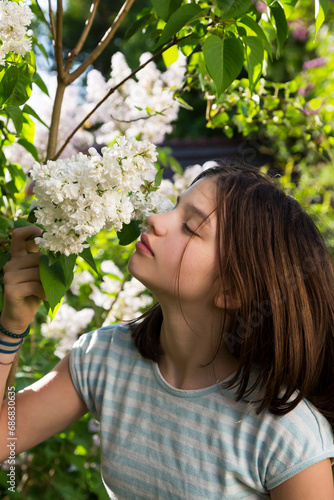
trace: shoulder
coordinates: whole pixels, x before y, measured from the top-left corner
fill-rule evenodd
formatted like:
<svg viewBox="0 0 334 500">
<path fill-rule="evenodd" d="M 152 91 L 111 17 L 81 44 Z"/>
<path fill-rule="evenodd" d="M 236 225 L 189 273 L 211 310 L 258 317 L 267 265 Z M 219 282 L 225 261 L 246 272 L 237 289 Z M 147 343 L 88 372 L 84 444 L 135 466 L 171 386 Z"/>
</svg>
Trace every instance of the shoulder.
<svg viewBox="0 0 334 500">
<path fill-rule="evenodd" d="M 129 326 L 125 324 L 115 324 L 109 326 L 103 327 L 81 335 L 72 347 L 70 355 L 70 366 L 77 371 L 95 373 L 99 372 L 101 375 L 101 370 L 104 370 L 106 363 L 119 364 L 126 358 L 132 358 L 137 354 L 137 350 L 134 344 Z"/>
<path fill-rule="evenodd" d="M 123 365 L 127 366 L 132 360 L 136 358 L 136 349 L 132 340 L 130 328 L 127 325 L 119 324 L 109 326 L 100 328 L 82 335 L 79 338 L 74 344 L 70 353 L 69 363 L 70 371 L 73 383 L 79 395 L 85 402 L 90 412 L 99 420 L 101 416 L 103 396 L 106 384 L 111 382 L 113 373 L 118 371 Z"/>
<path fill-rule="evenodd" d="M 256 442 L 257 449 L 263 453 L 263 460 L 266 488 L 270 490 L 307 468 L 325 459 L 334 457 L 334 446 L 333 433 L 330 425 L 326 418 L 307 400 L 302 400 L 293 410 L 282 416 L 273 415 L 268 410 L 258 415 Z"/>
<path fill-rule="evenodd" d="M 132 339 L 130 327 L 125 324 L 112 324 L 114 325 L 105 326 L 81 335 L 73 345 L 72 350 L 79 350 L 84 353 L 101 352 L 105 352 L 110 346 L 115 345 L 122 347 L 133 347 Z"/>
</svg>

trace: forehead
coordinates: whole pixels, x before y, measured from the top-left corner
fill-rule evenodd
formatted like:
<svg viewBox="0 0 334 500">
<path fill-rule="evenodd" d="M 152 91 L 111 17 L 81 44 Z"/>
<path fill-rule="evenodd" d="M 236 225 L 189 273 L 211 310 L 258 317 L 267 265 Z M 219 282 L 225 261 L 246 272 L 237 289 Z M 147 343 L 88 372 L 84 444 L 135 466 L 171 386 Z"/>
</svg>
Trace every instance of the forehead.
<svg viewBox="0 0 334 500">
<path fill-rule="evenodd" d="M 203 208 L 207 207 L 207 210 L 213 211 L 216 206 L 216 184 L 213 177 L 201 179 L 189 187 L 184 193 L 182 197 L 188 201 L 190 201 L 195 205 L 201 204 L 202 209 Z"/>
</svg>

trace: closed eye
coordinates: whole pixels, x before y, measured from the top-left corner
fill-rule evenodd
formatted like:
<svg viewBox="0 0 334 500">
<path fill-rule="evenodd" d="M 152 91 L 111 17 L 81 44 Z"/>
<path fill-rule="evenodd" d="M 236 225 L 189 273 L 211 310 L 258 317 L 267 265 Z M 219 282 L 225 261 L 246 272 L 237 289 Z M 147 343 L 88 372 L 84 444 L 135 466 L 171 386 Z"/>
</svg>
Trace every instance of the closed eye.
<svg viewBox="0 0 334 500">
<path fill-rule="evenodd" d="M 191 235 L 193 235 L 197 236 L 197 233 L 192 230 L 187 224 L 188 223 L 183 223 L 183 228 L 185 232 Z"/>
</svg>

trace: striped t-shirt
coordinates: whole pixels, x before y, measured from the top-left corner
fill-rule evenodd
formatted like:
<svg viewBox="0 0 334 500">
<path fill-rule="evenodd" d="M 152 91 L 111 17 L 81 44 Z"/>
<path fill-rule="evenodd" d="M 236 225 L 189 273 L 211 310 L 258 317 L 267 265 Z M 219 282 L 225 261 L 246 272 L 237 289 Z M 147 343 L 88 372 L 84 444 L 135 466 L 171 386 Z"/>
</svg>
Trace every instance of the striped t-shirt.
<svg viewBox="0 0 334 500">
<path fill-rule="evenodd" d="M 142 358 L 135 347 L 128 326 L 113 325 L 82 335 L 74 344 L 70 357 L 70 367 L 72 379 L 80 397 L 84 400 L 90 412 L 101 423 L 101 467 L 102 477 L 110 497 L 115 499 L 186 499 L 197 500 L 225 499 L 232 500 L 269 498 L 269 490 L 311 465 L 334 455 L 333 435 L 326 419 L 307 401 L 303 401 L 287 415 L 278 417 L 266 412 L 256 415 L 252 404 L 242 401 L 236 402 L 234 392 L 215 385 L 200 390 L 180 390 L 173 387 L 164 380 L 156 363 Z"/>
</svg>

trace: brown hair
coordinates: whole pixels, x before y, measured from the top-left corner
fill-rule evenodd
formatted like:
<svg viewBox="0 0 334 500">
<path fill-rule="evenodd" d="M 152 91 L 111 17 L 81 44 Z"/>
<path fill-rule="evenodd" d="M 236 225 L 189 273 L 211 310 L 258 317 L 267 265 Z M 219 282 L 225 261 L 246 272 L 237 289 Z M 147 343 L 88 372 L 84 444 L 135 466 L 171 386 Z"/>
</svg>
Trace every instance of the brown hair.
<svg viewBox="0 0 334 500">
<path fill-rule="evenodd" d="M 202 172 L 194 181 L 214 176 L 217 184 L 217 238 L 220 272 L 223 281 L 226 277 L 234 284 L 242 305 L 235 314 L 233 326 L 228 333 L 222 330 L 221 341 L 225 341 L 240 361 L 239 370 L 225 386 L 237 388 L 237 399 L 249 396 L 256 388 L 261 390 L 257 412 L 267 409 L 277 415 L 288 413 L 305 397 L 334 425 L 334 274 L 333 265 L 320 232 L 311 217 L 294 198 L 283 190 L 274 178 L 260 173 L 256 168 L 232 163 L 211 168 Z M 159 356 L 159 338 L 162 319 L 161 305 L 157 304 L 142 316 L 143 322 L 131 324 L 135 343 L 139 351 L 144 357 L 157 361 Z M 251 371 L 255 363 L 258 367 L 258 375 L 253 385 L 248 387 Z"/>
</svg>

